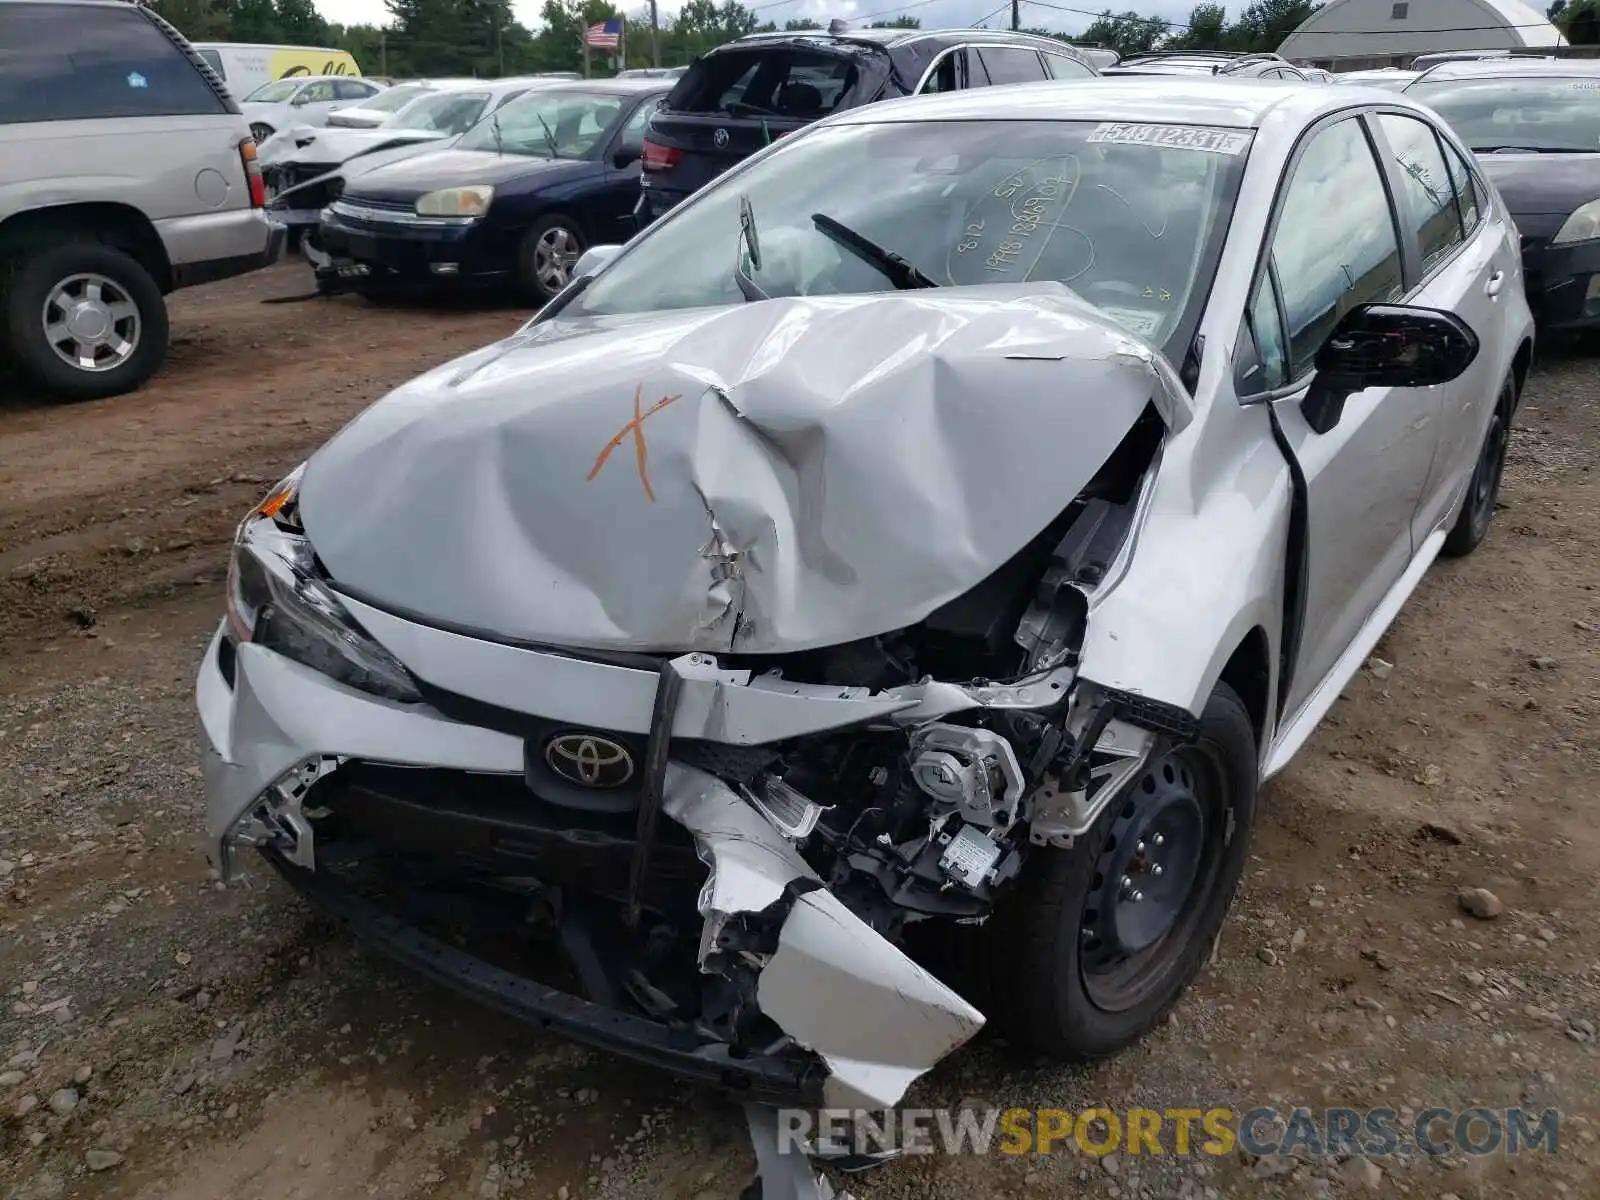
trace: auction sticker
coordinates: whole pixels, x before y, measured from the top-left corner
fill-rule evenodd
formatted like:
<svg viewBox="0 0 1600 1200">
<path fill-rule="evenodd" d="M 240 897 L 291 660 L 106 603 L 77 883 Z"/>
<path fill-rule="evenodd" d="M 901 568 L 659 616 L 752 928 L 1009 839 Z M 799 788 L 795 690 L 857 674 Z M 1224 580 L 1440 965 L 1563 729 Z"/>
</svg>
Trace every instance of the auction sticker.
<svg viewBox="0 0 1600 1200">
<path fill-rule="evenodd" d="M 1137 145 L 1196 150 L 1238 156 L 1248 145 L 1251 137 L 1246 130 L 1195 126 L 1108 122 L 1099 124 L 1086 138 L 1086 142 Z"/>
</svg>

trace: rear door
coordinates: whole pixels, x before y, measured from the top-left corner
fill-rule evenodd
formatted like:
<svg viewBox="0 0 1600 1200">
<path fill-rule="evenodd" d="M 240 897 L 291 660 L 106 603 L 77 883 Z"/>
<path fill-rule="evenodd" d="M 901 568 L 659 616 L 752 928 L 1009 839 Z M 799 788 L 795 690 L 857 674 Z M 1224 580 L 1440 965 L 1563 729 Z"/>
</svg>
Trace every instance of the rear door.
<svg viewBox="0 0 1600 1200">
<path fill-rule="evenodd" d="M 1498 391 L 1507 356 L 1494 339 L 1504 324 L 1502 308 L 1515 267 L 1510 235 L 1503 220 L 1485 211 L 1468 168 L 1428 122 L 1410 114 L 1382 113 L 1372 118 L 1402 202 L 1400 213 L 1416 239 L 1417 285 L 1410 303 L 1457 313 L 1483 339 L 1479 355 L 1465 374 L 1443 388 L 1438 450 L 1414 517 L 1414 537 L 1421 541 L 1443 520 L 1469 472 Z"/>
<path fill-rule="evenodd" d="M 687 70 L 651 123 L 651 139 L 666 151 L 647 160 L 651 189 L 669 193 L 674 201 L 690 193 L 772 141 L 833 112 L 856 86 L 858 71 L 853 54 L 820 46 L 757 44 L 710 53 Z"/>
</svg>

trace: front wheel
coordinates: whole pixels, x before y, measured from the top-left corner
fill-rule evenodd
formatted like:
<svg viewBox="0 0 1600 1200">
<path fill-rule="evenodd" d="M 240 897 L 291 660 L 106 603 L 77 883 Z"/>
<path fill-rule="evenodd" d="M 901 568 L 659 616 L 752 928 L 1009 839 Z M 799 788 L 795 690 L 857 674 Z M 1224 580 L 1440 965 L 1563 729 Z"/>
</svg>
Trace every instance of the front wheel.
<svg viewBox="0 0 1600 1200">
<path fill-rule="evenodd" d="M 1010 1037 L 1051 1056 L 1080 1059 L 1105 1057 L 1130 1045 L 1155 1026 L 1200 971 L 1228 910 L 1242 872 L 1255 813 L 1258 779 L 1256 739 L 1249 713 L 1232 689 L 1220 683 L 1207 703 L 1195 741 L 1153 758 L 1139 779 L 1113 799 L 1090 832 L 1068 849 L 1035 849 L 1016 890 L 997 917 L 989 945 L 997 1022 Z"/>
<path fill-rule="evenodd" d="M 571 281 L 574 269 L 585 248 L 585 240 L 575 221 L 563 214 L 552 214 L 541 218 L 527 231 L 522 240 L 517 257 L 518 282 L 529 299 L 540 305 L 549 301 Z"/>
<path fill-rule="evenodd" d="M 1460 513 L 1441 547 L 1441 554 L 1450 557 L 1462 557 L 1474 551 L 1485 537 L 1494 514 L 1509 441 L 1511 415 L 1516 403 L 1515 379 L 1509 374 L 1503 384 L 1477 457 Z"/>
<path fill-rule="evenodd" d="M 19 366 L 49 393 L 75 401 L 128 393 L 144 384 L 163 362 L 168 348 L 168 321 L 162 292 L 145 267 L 125 252 L 104 243 L 84 240 L 46 246 L 23 258 L 4 285 L 3 317 L 0 327 Z"/>
</svg>

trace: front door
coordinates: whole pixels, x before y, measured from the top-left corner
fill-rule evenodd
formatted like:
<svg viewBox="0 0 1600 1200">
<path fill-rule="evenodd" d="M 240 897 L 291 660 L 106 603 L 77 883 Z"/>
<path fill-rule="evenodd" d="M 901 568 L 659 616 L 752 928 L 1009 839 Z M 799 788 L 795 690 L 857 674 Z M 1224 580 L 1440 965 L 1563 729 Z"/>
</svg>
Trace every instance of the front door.
<svg viewBox="0 0 1600 1200">
<path fill-rule="evenodd" d="M 1300 409 L 1317 351 L 1341 317 L 1359 304 L 1398 301 L 1405 289 L 1399 233 L 1375 152 L 1359 117 L 1349 117 L 1317 130 L 1295 163 L 1271 244 L 1270 269 L 1252 306 L 1251 321 L 1268 370 L 1284 386 L 1303 385 L 1273 403 L 1284 434 L 1306 478 L 1308 497 L 1308 577 L 1301 639 L 1286 711 L 1292 715 L 1322 680 L 1405 569 L 1413 553 L 1411 522 L 1436 449 L 1443 388 L 1367 389 L 1349 397 L 1339 422 L 1323 434 L 1310 429 Z"/>
</svg>

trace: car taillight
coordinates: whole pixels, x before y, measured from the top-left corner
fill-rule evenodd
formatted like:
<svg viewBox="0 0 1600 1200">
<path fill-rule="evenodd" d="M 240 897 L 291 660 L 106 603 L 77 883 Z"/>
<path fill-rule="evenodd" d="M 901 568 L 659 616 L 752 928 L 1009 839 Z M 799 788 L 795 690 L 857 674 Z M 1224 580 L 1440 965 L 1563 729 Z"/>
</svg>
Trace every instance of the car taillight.
<svg viewBox="0 0 1600 1200">
<path fill-rule="evenodd" d="M 239 143 L 238 149 L 245 172 L 251 205 L 254 208 L 264 208 L 266 201 L 266 190 L 258 155 L 256 143 L 254 137 L 247 137 Z"/>
<path fill-rule="evenodd" d="M 680 149 L 666 146 L 647 139 L 643 146 L 642 169 L 650 171 L 671 169 L 681 161 L 684 152 Z"/>
</svg>

